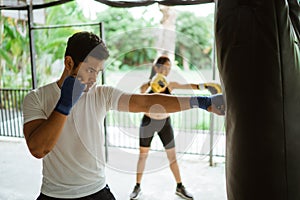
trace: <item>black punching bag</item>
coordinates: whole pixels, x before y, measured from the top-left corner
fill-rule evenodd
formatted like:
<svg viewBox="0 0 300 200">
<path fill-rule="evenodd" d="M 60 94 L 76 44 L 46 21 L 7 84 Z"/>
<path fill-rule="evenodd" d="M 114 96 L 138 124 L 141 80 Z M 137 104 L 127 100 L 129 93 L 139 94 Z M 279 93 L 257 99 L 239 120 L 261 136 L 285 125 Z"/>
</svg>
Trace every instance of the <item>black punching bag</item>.
<svg viewBox="0 0 300 200">
<path fill-rule="evenodd" d="M 300 68 L 299 35 L 300 23 L 299 19 L 300 11 L 298 0 L 218 0 L 216 12 L 215 30 L 218 66 L 226 95 L 227 110 L 226 115 L 226 183 L 228 200 L 300 200 Z"/>
</svg>

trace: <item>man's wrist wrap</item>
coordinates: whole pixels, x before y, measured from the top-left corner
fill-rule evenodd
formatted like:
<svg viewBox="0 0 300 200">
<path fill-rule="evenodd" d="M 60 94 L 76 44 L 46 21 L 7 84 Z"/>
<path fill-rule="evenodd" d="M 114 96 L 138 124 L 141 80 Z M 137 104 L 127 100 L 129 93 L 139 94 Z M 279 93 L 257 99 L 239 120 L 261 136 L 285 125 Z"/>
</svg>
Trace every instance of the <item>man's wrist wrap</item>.
<svg viewBox="0 0 300 200">
<path fill-rule="evenodd" d="M 207 110 L 210 105 L 211 107 L 211 98 L 209 97 L 199 96 L 197 97 L 191 97 L 190 100 L 190 106 L 193 108 L 201 108 Z"/>
<path fill-rule="evenodd" d="M 78 100 L 80 97 L 85 87 L 85 85 L 83 84 L 77 79 L 71 76 L 68 76 L 64 81 L 61 90 L 61 95 L 59 100 L 57 104 L 56 105 L 55 110 L 65 115 L 67 115 L 69 114 L 72 107 Z"/>
</svg>

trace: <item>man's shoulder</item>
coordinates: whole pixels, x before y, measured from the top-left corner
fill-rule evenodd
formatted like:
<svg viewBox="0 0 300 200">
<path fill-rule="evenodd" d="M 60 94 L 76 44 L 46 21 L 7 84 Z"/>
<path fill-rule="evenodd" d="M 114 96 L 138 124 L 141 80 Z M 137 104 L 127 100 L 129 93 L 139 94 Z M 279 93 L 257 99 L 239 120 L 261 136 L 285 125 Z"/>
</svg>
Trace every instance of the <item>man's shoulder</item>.
<svg viewBox="0 0 300 200">
<path fill-rule="evenodd" d="M 58 88 L 58 86 L 56 82 L 52 82 L 52 83 L 47 84 L 37 88 L 37 89 L 32 90 L 34 91 L 38 91 L 51 90 L 56 90 L 54 89 Z"/>
<path fill-rule="evenodd" d="M 119 96 L 124 93 L 124 91 L 115 87 L 107 85 L 97 85 L 96 88 L 97 93 L 102 95 L 112 97 L 110 96 L 115 96 L 115 95 Z"/>
<path fill-rule="evenodd" d="M 59 89 L 56 83 L 57 82 L 52 82 L 54 83 L 50 83 L 40 87 L 34 89 L 29 92 L 26 96 L 36 95 L 47 94 L 51 94 L 52 92 L 50 91 L 54 91 L 58 89 Z"/>
<path fill-rule="evenodd" d="M 101 91 L 111 91 L 118 90 L 118 89 L 112 86 L 106 85 L 98 85 L 94 88 L 96 88 L 96 90 Z"/>
</svg>

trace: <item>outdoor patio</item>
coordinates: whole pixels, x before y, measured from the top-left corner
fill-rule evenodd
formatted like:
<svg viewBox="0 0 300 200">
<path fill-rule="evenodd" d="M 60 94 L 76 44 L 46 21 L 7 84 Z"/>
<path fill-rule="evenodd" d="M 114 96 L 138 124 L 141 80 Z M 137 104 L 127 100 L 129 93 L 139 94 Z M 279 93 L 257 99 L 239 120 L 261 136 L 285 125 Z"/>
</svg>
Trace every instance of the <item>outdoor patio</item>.
<svg viewBox="0 0 300 200">
<path fill-rule="evenodd" d="M 18 138 L 0 137 L 0 200 L 34 200 L 37 196 L 39 192 L 41 181 L 41 161 L 32 157 L 27 149 L 24 139 Z M 226 200 L 225 177 L 225 169 L 224 158 L 214 158 L 215 166 L 209 167 L 208 157 L 196 155 L 186 155 L 178 154 L 179 165 L 181 170 L 182 179 L 184 184 L 193 195 L 195 200 Z M 143 196 L 139 200 L 181 200 L 175 194 L 175 185 L 173 177 L 168 167 L 167 160 L 163 152 L 152 152 L 147 162 L 146 172 L 143 178 L 142 185 Z M 136 150 L 126 150 L 112 147 L 108 149 L 109 154 L 106 173 L 107 175 L 107 181 L 110 186 L 117 200 L 124 200 L 129 199 L 129 195 L 135 183 L 135 169 L 137 158 Z"/>
</svg>

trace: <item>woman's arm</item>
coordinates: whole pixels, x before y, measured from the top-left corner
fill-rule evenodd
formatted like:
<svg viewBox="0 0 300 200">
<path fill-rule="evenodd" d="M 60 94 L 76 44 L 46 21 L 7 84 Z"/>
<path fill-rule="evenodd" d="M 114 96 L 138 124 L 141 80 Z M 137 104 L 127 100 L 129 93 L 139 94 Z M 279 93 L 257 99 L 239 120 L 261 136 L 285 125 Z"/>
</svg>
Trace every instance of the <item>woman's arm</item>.
<svg viewBox="0 0 300 200">
<path fill-rule="evenodd" d="M 150 81 L 149 81 L 145 83 L 140 87 L 140 91 L 141 93 L 145 93 L 150 86 Z"/>
<path fill-rule="evenodd" d="M 170 82 L 168 86 L 171 90 L 176 89 L 196 89 L 203 90 L 207 89 L 212 94 L 218 94 L 222 93 L 222 89 L 220 84 L 216 83 L 208 82 L 209 83 L 192 84 L 182 84 L 175 82 Z"/>
<path fill-rule="evenodd" d="M 171 90 L 176 89 L 199 89 L 199 84 L 181 84 L 177 82 L 169 82 L 169 85 L 168 86 Z"/>
</svg>

